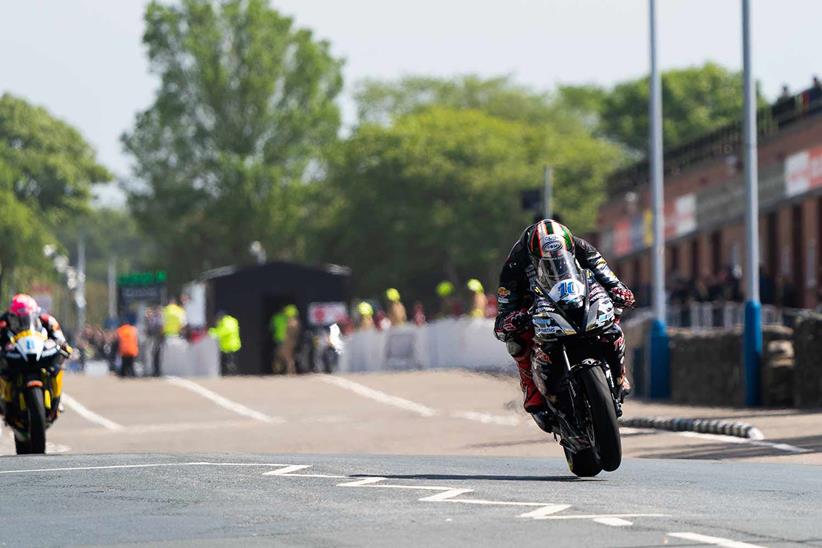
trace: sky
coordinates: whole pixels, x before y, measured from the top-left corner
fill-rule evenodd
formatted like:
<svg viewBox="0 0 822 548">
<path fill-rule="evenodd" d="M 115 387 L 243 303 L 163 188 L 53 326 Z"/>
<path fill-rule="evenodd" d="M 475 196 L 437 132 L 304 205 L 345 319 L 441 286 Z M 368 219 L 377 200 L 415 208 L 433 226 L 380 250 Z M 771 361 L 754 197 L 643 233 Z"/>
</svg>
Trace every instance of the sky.
<svg viewBox="0 0 822 548">
<path fill-rule="evenodd" d="M 330 41 L 334 55 L 345 59 L 344 75 L 347 88 L 340 100 L 346 125 L 354 123 L 354 107 L 349 95 L 353 84 L 364 78 L 392 79 L 409 74 L 446 76 L 474 73 L 484 76 L 510 75 L 517 82 L 545 92 L 562 83 L 595 83 L 607 86 L 648 72 L 648 0 L 272 0 L 271 5 L 294 18 L 298 26 L 312 29 L 316 37 Z M 119 136 L 132 126 L 136 113 L 150 106 L 158 80 L 150 73 L 141 41 L 146 0 L 0 0 L 0 91 L 21 96 L 78 127 L 98 152 L 98 159 L 119 177 L 128 177 L 131 163 L 120 147 Z M 808 87 L 814 73 L 822 75 L 822 31 L 822 2 L 815 0 L 752 0 L 754 74 L 768 98 L 775 98 L 784 82 L 795 92 Z M 663 69 L 696 65 L 711 60 L 733 69 L 741 68 L 741 9 L 739 0 L 658 0 L 659 59 Z"/>
</svg>

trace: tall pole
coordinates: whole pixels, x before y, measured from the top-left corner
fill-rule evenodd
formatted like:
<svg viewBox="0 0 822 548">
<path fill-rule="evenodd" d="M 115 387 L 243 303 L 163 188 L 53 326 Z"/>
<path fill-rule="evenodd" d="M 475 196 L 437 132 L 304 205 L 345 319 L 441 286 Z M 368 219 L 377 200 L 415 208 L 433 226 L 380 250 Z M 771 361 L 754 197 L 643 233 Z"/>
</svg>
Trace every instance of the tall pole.
<svg viewBox="0 0 822 548">
<path fill-rule="evenodd" d="M 670 394 L 669 368 L 664 275 L 664 230 L 662 112 L 661 81 L 657 58 L 656 0 L 649 0 L 650 58 L 650 92 L 649 113 L 650 125 L 649 148 L 651 195 L 651 204 L 653 215 L 652 226 L 653 238 L 651 252 L 652 280 L 651 279 L 653 315 L 650 337 L 650 394 L 651 398 L 667 398 Z"/>
<path fill-rule="evenodd" d="M 108 275 L 107 279 L 108 283 L 108 319 L 111 320 L 117 317 L 117 305 L 116 282 L 116 258 L 112 256 L 109 260 L 108 265 Z"/>
<path fill-rule="evenodd" d="M 752 67 L 750 17 L 750 0 L 742 0 L 744 108 L 743 138 L 744 144 L 744 167 L 746 208 L 745 212 L 746 234 L 746 258 L 745 281 L 747 299 L 745 305 L 745 318 L 743 342 L 743 351 L 746 405 L 760 405 L 762 337 L 761 322 L 761 310 L 759 290 L 758 187 L 757 146 L 756 93 Z"/>
<path fill-rule="evenodd" d="M 553 211 L 552 180 L 553 171 L 551 167 L 545 164 L 544 169 L 544 218 L 548 219 L 552 218 Z"/>
</svg>

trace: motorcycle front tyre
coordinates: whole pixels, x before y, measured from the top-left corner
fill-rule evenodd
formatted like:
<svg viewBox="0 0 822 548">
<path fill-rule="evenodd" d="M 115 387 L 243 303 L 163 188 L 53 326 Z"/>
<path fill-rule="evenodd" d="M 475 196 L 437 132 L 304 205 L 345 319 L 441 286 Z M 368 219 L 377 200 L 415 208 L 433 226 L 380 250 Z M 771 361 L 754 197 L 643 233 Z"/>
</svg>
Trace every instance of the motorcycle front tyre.
<svg viewBox="0 0 822 548">
<path fill-rule="evenodd" d="M 601 367 L 591 367 L 581 372 L 580 375 L 584 385 L 591 412 L 599 457 L 600 465 L 604 471 L 614 471 L 620 466 L 622 454 L 621 447 L 621 440 L 614 402 L 604 371 Z"/>
<path fill-rule="evenodd" d="M 44 454 L 46 450 L 46 429 L 47 425 L 45 408 L 42 389 L 38 387 L 30 387 L 26 393 L 26 403 L 28 415 L 29 437 L 28 445 L 30 454 Z"/>
</svg>

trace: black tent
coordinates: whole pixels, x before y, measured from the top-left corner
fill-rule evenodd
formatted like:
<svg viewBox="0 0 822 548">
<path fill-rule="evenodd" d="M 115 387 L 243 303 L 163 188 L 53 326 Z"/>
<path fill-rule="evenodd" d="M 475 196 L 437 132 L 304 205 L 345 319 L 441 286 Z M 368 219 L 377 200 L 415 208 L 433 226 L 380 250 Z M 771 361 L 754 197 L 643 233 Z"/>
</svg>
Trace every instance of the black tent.
<svg viewBox="0 0 822 548">
<path fill-rule="evenodd" d="M 286 305 L 293 304 L 298 307 L 302 326 L 307 325 L 307 311 L 310 303 L 349 302 L 349 268 L 333 265 L 317 267 L 285 262 L 271 262 L 261 265 L 239 269 L 228 267 L 214 270 L 204 274 L 203 279 L 207 285 L 208 320 L 211 325 L 218 310 L 235 316 L 240 324 L 242 348 L 238 354 L 238 369 L 240 374 L 267 374 L 271 372 L 271 358 L 273 347 L 269 327 L 271 317 Z"/>
</svg>

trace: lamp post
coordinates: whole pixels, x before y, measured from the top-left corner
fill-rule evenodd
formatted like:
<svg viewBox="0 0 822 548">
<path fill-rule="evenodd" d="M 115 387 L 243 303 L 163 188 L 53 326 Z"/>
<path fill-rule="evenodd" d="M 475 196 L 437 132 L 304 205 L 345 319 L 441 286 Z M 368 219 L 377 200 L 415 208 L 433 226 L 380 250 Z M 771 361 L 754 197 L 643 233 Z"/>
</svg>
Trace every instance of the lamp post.
<svg viewBox="0 0 822 548">
<path fill-rule="evenodd" d="M 746 236 L 746 258 L 745 281 L 747 299 L 745 305 L 745 318 L 743 340 L 743 352 L 746 405 L 760 405 L 762 337 L 761 320 L 761 308 L 759 290 L 758 187 L 756 103 L 751 54 L 750 0 L 742 0 L 744 116 L 743 126 L 745 194 L 746 202 L 745 220 Z"/>
<path fill-rule="evenodd" d="M 652 227 L 653 240 L 651 249 L 653 318 L 650 333 L 650 397 L 660 399 L 670 397 L 670 383 L 668 338 L 667 334 L 664 271 L 664 240 L 662 112 L 661 81 L 657 59 L 656 0 L 649 0 L 650 58 L 650 89 L 649 116 L 650 122 L 649 155 L 651 193 L 651 205 L 653 214 Z"/>
</svg>

